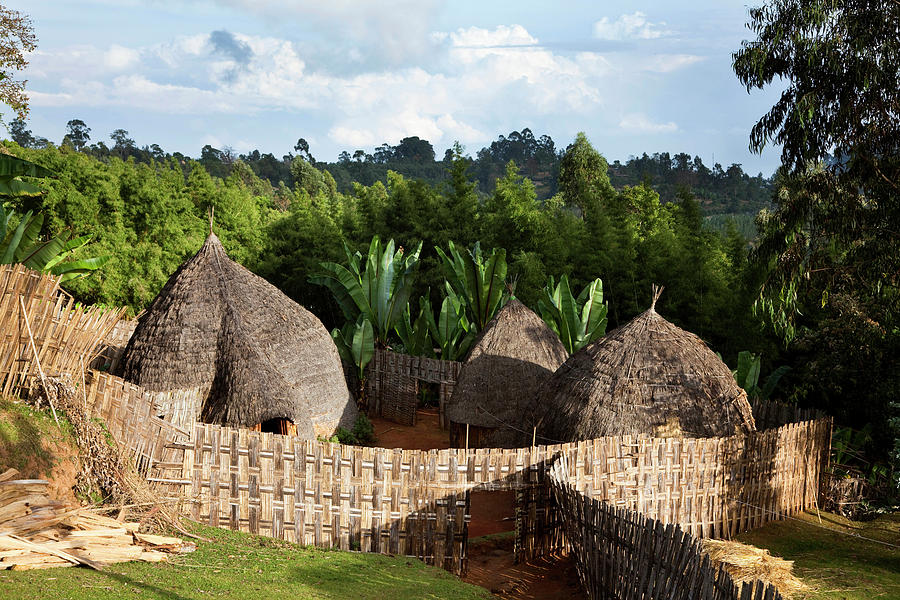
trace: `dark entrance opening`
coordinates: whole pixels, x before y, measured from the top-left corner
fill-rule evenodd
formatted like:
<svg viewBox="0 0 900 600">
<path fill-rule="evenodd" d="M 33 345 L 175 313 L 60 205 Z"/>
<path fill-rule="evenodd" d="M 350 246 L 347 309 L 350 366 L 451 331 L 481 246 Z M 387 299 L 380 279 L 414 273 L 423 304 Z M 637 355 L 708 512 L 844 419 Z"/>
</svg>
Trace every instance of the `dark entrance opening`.
<svg viewBox="0 0 900 600">
<path fill-rule="evenodd" d="M 297 427 L 290 419 L 284 418 L 274 418 L 263 422 L 255 428 L 260 431 L 284 435 L 297 435 Z"/>
</svg>

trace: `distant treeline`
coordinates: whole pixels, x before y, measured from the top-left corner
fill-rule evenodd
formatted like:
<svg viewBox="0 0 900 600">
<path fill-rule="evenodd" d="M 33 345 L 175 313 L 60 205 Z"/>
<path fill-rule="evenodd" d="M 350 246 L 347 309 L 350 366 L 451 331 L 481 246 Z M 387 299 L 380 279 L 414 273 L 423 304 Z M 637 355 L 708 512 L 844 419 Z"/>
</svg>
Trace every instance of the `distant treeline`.
<svg viewBox="0 0 900 600">
<path fill-rule="evenodd" d="M 443 157 L 438 161 L 432 143 L 412 135 L 403 139 L 396 145 L 383 144 L 370 153 L 360 150 L 341 152 L 335 162 L 319 161 L 312 154 L 306 141 L 300 137 L 292 152 L 280 157 L 255 150 L 241 155 L 228 148 L 220 149 L 205 144 L 197 160 L 210 175 L 226 179 L 237 159 L 243 162 L 258 176 L 277 188 L 282 183 L 289 188 L 295 187 L 291 166 L 295 156 L 300 156 L 318 169 L 330 172 L 339 193 L 351 193 L 354 184 L 370 186 L 379 181 L 386 184 L 389 170 L 408 178 L 422 180 L 435 187 L 447 181 L 448 168 L 453 158 L 453 149 L 447 149 Z M 629 158 L 624 164 L 617 159 L 609 165 L 608 177 L 615 188 L 645 184 L 657 192 L 664 203 L 676 201 L 679 190 L 689 191 L 698 199 L 705 215 L 754 215 L 761 209 L 770 205 L 772 180 L 761 173 L 752 176 L 744 172 L 740 164 L 706 166 L 699 156 L 663 152 Z M 507 162 L 515 161 L 521 175 L 533 182 L 538 200 L 545 201 L 557 193 L 560 161 L 565 152 L 547 135 L 536 137 L 529 128 L 499 137 L 488 146 L 464 157 L 479 194 L 486 196 L 492 193 L 498 179 L 505 175 Z M 125 130 L 117 129 L 110 134 L 111 146 L 101 140 L 89 145 L 91 130 L 82 120 L 69 121 L 68 132 L 59 145 L 68 145 L 102 160 L 116 157 L 124 160 L 130 157 L 141 163 L 174 158 L 185 164 L 192 158 L 179 153 L 167 153 L 157 144 L 138 146 Z M 20 122 L 14 122 L 11 128 L 11 138 L 25 148 L 43 148 L 50 142 L 44 138 L 36 137 Z M 741 229 L 750 238 L 755 236 L 751 218 L 737 218 L 744 223 Z"/>
</svg>

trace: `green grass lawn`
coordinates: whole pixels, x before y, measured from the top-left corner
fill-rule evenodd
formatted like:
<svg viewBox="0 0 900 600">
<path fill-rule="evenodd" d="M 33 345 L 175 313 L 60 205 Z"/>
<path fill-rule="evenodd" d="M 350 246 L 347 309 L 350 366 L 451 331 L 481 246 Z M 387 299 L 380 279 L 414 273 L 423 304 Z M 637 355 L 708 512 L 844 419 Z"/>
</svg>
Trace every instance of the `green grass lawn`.
<svg viewBox="0 0 900 600">
<path fill-rule="evenodd" d="M 197 552 L 172 557 L 168 563 L 123 563 L 109 566 L 100 572 L 78 567 L 14 572 L 0 570 L 0 598 L 7 600 L 45 599 L 92 600 L 128 598 L 189 599 L 223 599 L 248 600 L 256 598 L 323 599 L 481 599 L 491 597 L 486 590 L 464 583 L 449 573 L 411 558 L 322 550 L 299 546 L 267 538 L 198 526 L 195 531 L 214 542 L 199 542 Z"/>
<path fill-rule="evenodd" d="M 739 541 L 767 549 L 773 554 L 795 562 L 793 572 L 812 588 L 809 592 L 799 597 L 804 600 L 867 600 L 878 599 L 893 600 L 900 599 L 900 549 L 855 537 L 862 536 L 887 542 L 896 546 L 900 545 L 900 512 L 883 516 L 876 520 L 865 522 L 853 522 L 829 513 L 821 513 L 821 527 L 815 512 L 800 514 L 796 519 L 772 522 L 758 529 L 738 536 Z"/>
</svg>

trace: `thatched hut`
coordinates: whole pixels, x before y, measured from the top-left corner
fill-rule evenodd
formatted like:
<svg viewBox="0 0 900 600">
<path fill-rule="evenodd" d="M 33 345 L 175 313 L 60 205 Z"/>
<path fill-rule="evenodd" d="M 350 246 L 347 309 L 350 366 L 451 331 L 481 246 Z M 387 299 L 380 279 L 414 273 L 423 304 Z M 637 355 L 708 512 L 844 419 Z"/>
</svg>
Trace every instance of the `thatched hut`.
<svg viewBox="0 0 900 600">
<path fill-rule="evenodd" d="M 538 392 L 540 402 L 534 418 L 540 440 L 565 442 L 628 434 L 646 434 L 658 437 L 708 437 L 727 436 L 756 430 L 746 393 L 736 383 L 729 368 L 707 346 L 700 338 L 668 322 L 655 312 L 655 300 L 651 308 L 628 323 L 575 353 L 549 378 Z"/>
<path fill-rule="evenodd" d="M 468 424 L 468 443 L 470 447 L 514 447 L 531 444 L 531 430 L 527 418 L 533 411 L 534 391 L 566 360 L 567 352 L 556 334 L 546 325 L 542 319 L 516 299 L 511 299 L 484 328 L 460 371 L 454 392 L 445 409 L 450 423 L 451 444 L 462 448 L 466 443 L 466 430 Z"/>
<path fill-rule="evenodd" d="M 345 382 L 339 355 L 331 337 L 319 320 L 269 283 L 228 258 L 218 238 L 211 232 L 198 253 L 173 274 L 140 320 L 122 356 L 120 371 L 123 377 L 153 392 L 164 414 L 172 421 L 186 427 L 199 418 L 205 422 L 311 437 L 332 434 L 339 425 L 351 428 L 358 412 Z"/>
</svg>

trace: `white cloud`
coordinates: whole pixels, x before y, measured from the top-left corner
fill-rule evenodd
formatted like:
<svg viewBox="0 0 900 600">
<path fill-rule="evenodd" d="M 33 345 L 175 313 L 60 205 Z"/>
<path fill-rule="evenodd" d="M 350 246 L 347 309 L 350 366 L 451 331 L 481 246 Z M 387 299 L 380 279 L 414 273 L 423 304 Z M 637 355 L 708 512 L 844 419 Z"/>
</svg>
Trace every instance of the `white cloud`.
<svg viewBox="0 0 900 600">
<path fill-rule="evenodd" d="M 316 0 L 212 0 L 214 4 L 226 7 L 242 13 L 258 16 L 282 25 L 289 24 L 293 27 L 313 32 L 328 31 L 333 45 L 348 45 L 346 52 L 362 47 L 362 55 L 371 58 L 376 57 L 388 64 L 402 64 L 414 59 L 429 51 L 432 40 L 430 35 L 438 14 L 445 4 L 444 0 L 381 0 L 377 2 L 352 0 L 330 0 L 323 2 Z M 194 0 L 204 3 L 208 0 Z"/>
<path fill-rule="evenodd" d="M 108 49 L 104 55 L 104 61 L 106 66 L 112 70 L 123 70 L 137 64 L 140 57 L 139 52 L 133 49 L 114 44 Z"/>
<path fill-rule="evenodd" d="M 477 27 L 461 28 L 454 32 L 447 34 L 453 46 L 458 47 L 491 47 L 514 46 L 528 46 L 537 44 L 538 40 L 529 34 L 527 30 L 520 25 L 509 26 L 501 25 L 492 30 Z M 444 37 L 439 34 L 439 38 Z"/>
<path fill-rule="evenodd" d="M 489 140 L 498 121 L 518 125 L 536 116 L 552 114 L 587 114 L 603 103 L 604 80 L 611 71 L 609 62 L 598 53 L 582 52 L 569 57 L 540 46 L 537 39 L 518 24 L 487 29 L 471 27 L 443 35 L 443 59 L 429 68 L 409 67 L 344 75 L 309 69 L 297 46 L 288 40 L 231 33 L 213 42 L 209 34 L 179 37 L 165 43 L 136 49 L 114 48 L 119 65 L 130 65 L 130 74 L 95 72 L 84 78 L 77 62 L 67 63 L 52 77 L 34 77 L 32 103 L 36 106 L 125 107 L 160 113 L 249 115 L 276 110 L 317 116 L 332 139 L 342 145 L 365 147 L 415 134 L 436 144 L 448 144 L 455 140 L 472 143 Z M 226 36 L 241 52 L 222 52 L 222 43 Z M 62 48 L 44 62 L 51 64 L 71 51 Z M 90 47 L 82 47 L 81 53 L 101 52 Z"/>
<path fill-rule="evenodd" d="M 653 55 L 642 61 L 644 70 L 662 73 L 669 73 L 691 65 L 701 61 L 705 60 L 705 57 L 695 55 L 683 54 L 671 54 L 665 55 L 662 54 L 658 55 Z"/>
<path fill-rule="evenodd" d="M 639 113 L 631 113 L 622 117 L 619 123 L 619 128 L 628 131 L 638 133 L 673 133 L 679 130 L 677 124 L 673 122 L 659 123 L 652 122 L 645 114 Z"/>
<path fill-rule="evenodd" d="M 670 34 L 671 32 L 664 29 L 667 23 L 663 22 L 655 23 L 647 21 L 645 14 L 639 11 L 632 14 L 623 14 L 615 21 L 610 21 L 608 17 L 604 17 L 600 20 L 594 23 L 594 37 L 603 40 L 620 41 L 636 39 L 656 39 Z"/>
</svg>

